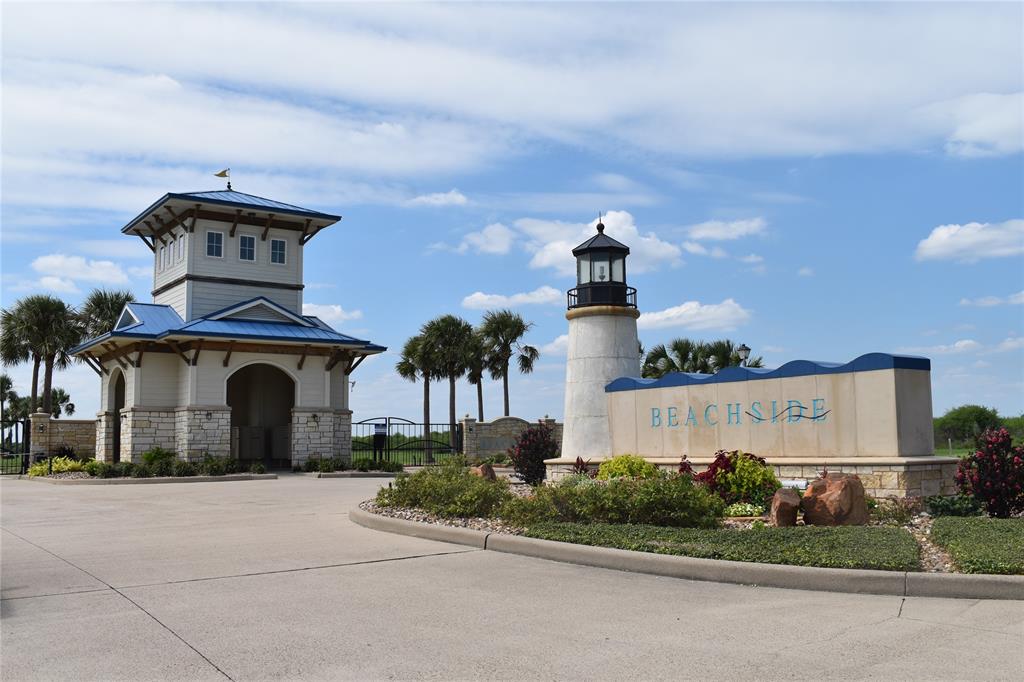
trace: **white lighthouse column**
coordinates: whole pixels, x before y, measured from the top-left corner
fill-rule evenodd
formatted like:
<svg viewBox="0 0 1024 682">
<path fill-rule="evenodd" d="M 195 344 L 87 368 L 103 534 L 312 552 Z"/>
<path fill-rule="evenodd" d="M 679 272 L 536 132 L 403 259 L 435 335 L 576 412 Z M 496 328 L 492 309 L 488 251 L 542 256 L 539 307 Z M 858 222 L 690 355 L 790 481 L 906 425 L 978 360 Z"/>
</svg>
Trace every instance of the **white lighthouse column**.
<svg viewBox="0 0 1024 682">
<path fill-rule="evenodd" d="M 637 330 L 637 319 L 640 313 L 636 308 L 611 305 L 597 305 L 570 309 L 566 314 L 569 324 L 564 413 L 564 426 L 560 461 L 573 461 L 578 457 L 588 460 L 608 457 L 612 453 L 605 386 L 618 377 L 640 377 L 641 368 Z M 558 473 L 563 467 L 549 465 L 549 473 Z"/>
</svg>

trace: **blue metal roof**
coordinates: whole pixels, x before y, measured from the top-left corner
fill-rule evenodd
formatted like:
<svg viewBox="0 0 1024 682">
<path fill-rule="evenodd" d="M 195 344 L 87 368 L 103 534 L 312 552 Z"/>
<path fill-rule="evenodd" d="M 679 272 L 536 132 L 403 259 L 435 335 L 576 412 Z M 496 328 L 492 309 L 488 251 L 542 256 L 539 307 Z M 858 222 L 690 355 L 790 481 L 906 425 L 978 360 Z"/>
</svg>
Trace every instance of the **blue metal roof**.
<svg viewBox="0 0 1024 682">
<path fill-rule="evenodd" d="M 315 326 L 307 326 L 296 323 L 230 319 L 215 320 L 204 317 L 185 323 L 169 305 L 132 303 L 127 306 L 140 322 L 87 341 L 72 349 L 71 355 L 88 349 L 102 341 L 119 338 L 161 340 L 165 338 L 185 336 L 211 338 L 247 339 L 290 343 L 343 345 L 372 353 L 385 351 L 385 347 L 337 332 L 317 317 L 301 316 Z"/>
<path fill-rule="evenodd" d="M 881 353 L 868 353 L 846 363 L 822 362 L 800 360 L 788 362 L 776 369 L 736 367 L 727 367 L 715 374 L 671 373 L 657 379 L 650 379 L 625 377 L 619 378 L 606 385 L 605 392 L 612 392 L 683 386 L 711 384 L 827 374 L 832 374 L 889 369 L 909 369 L 930 371 L 930 360 L 924 357 Z"/>
</svg>

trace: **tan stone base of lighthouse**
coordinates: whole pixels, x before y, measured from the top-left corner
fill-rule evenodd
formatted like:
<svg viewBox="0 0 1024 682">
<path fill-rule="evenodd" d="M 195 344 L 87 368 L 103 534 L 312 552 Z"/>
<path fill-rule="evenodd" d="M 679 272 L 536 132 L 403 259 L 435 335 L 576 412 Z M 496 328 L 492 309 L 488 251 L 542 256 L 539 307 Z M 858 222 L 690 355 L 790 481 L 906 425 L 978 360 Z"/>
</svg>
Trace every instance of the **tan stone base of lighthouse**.
<svg viewBox="0 0 1024 682">
<path fill-rule="evenodd" d="M 959 459 L 946 457 L 918 457 L 799 458 L 766 458 L 780 480 L 814 480 L 825 468 L 828 472 L 857 474 L 862 481 L 867 493 L 875 497 L 901 498 L 956 494 L 955 474 Z M 570 474 L 576 459 L 558 458 L 545 461 L 549 481 L 556 481 Z M 676 458 L 646 458 L 666 471 L 677 471 L 680 459 Z M 714 459 L 709 457 L 700 457 L 689 460 L 695 472 L 702 472 Z M 590 467 L 595 468 L 606 458 L 595 458 L 589 461 Z"/>
</svg>

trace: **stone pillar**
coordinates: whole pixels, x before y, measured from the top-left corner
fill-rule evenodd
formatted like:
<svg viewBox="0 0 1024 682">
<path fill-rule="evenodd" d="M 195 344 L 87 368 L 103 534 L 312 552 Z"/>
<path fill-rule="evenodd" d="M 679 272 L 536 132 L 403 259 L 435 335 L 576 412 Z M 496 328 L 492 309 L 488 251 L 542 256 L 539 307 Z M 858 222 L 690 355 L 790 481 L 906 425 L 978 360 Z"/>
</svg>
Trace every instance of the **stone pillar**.
<svg viewBox="0 0 1024 682">
<path fill-rule="evenodd" d="M 334 444 L 334 427 L 336 411 L 329 408 L 292 408 L 291 456 L 293 465 L 302 465 L 309 459 L 327 458 L 336 456 Z"/>
<path fill-rule="evenodd" d="M 50 427 L 51 415 L 44 412 L 37 412 L 30 415 L 31 440 L 30 453 L 30 462 L 34 462 L 39 458 L 44 458 L 49 455 L 50 435 Z"/>
<path fill-rule="evenodd" d="M 472 458 L 478 456 L 479 450 L 479 436 L 477 428 L 478 420 L 467 415 L 461 421 L 463 436 L 463 455 L 467 458 Z"/>
<path fill-rule="evenodd" d="M 570 309 L 565 316 L 569 322 L 564 419 L 561 458 L 586 459 L 610 456 L 611 442 L 608 418 L 607 400 L 604 389 L 607 384 L 619 377 L 639 377 L 641 371 L 636 321 L 640 314 L 636 308 L 601 305 Z"/>
<path fill-rule="evenodd" d="M 225 405 L 193 405 L 174 409 L 173 415 L 173 445 L 168 446 L 176 451 L 179 459 L 191 461 L 201 461 L 206 454 L 218 457 L 227 457 L 231 455 L 231 408 Z"/>
<path fill-rule="evenodd" d="M 334 425 L 334 446 L 335 456 L 347 462 L 351 462 L 352 456 L 352 428 L 351 424 L 352 416 L 352 411 L 347 409 L 335 410 Z"/>
<path fill-rule="evenodd" d="M 109 462 L 113 461 L 114 422 L 119 416 L 113 411 L 97 412 L 96 431 L 95 456 L 98 461 L 104 461 Z"/>
</svg>

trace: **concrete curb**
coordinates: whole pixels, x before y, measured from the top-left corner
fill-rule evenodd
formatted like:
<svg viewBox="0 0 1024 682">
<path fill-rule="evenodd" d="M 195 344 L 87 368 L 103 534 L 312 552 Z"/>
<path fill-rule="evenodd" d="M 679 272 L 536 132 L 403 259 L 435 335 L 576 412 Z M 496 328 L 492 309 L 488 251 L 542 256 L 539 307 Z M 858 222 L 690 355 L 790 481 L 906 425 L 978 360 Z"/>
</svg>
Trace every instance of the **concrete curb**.
<svg viewBox="0 0 1024 682">
<path fill-rule="evenodd" d="M 266 480 L 279 478 L 276 474 L 230 474 L 222 476 L 163 477 L 145 478 L 116 478 L 102 479 L 98 478 L 82 479 L 51 479 L 44 477 L 19 476 L 19 478 L 54 485 L 116 485 L 149 484 L 186 483 Z"/>
<path fill-rule="evenodd" d="M 369 472 L 349 471 L 340 472 L 320 473 L 316 474 L 317 478 L 393 478 L 397 477 L 398 473 L 380 472 Z"/>
<path fill-rule="evenodd" d="M 862 594 L 890 595 L 904 597 L 930 597 L 976 599 L 1024 600 L 1024 576 L 917 573 L 896 571 L 825 568 L 717 560 L 658 554 L 567 543 L 414 522 L 387 517 L 356 509 L 348 517 L 359 525 L 376 530 L 477 547 L 484 549 L 567 563 L 676 578 L 767 587 Z"/>
<path fill-rule="evenodd" d="M 466 528 L 444 526 L 433 524 L 427 524 L 398 519 L 370 513 L 358 508 L 349 511 L 349 518 L 358 525 L 375 530 L 392 533 L 485 549 L 489 533 Z"/>
</svg>

